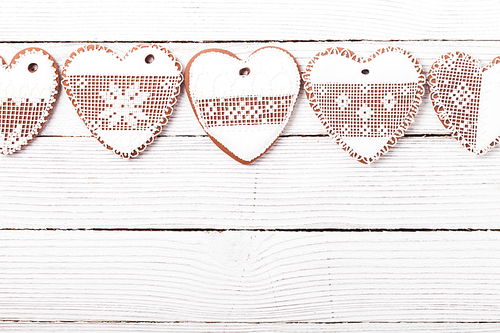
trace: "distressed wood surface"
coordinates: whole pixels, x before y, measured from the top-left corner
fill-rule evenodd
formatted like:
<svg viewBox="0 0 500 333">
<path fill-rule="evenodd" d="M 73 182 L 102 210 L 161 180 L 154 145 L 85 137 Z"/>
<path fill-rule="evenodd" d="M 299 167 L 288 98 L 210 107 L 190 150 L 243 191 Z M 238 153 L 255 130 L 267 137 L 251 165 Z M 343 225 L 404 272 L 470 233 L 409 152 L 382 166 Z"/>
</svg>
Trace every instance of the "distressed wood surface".
<svg viewBox="0 0 500 333">
<path fill-rule="evenodd" d="M 5 321 L 19 320 L 46 321 L 135 321 L 251 323 L 301 322 L 305 323 L 418 322 L 484 322 L 498 323 L 500 292 L 500 232 L 381 232 L 366 233 L 352 232 L 263 232 L 241 231 L 210 232 L 64 231 L 0 231 L 0 318 Z"/>
<path fill-rule="evenodd" d="M 51 333 L 66 332 L 101 332 L 105 333 L 138 332 L 150 333 L 179 332 L 191 332 L 195 333 L 202 332 L 229 333 L 309 333 L 346 332 L 365 333 L 388 332 L 411 332 L 458 333 L 462 332 L 473 333 L 497 333 L 500 329 L 500 324 L 496 323 L 346 323 L 324 324 L 292 323 L 260 323 L 256 324 L 244 323 L 136 323 L 119 322 L 93 323 L 72 322 L 68 323 L 12 322 L 7 322 L 0 323 L 0 328 L 4 333 L 23 332 Z"/>
<path fill-rule="evenodd" d="M 208 1 L 201 0 L 179 1 L 112 1 L 92 0 L 83 2 L 78 0 L 54 1 L 19 0 L 3 2 L 0 17 L 1 41 L 121 41 L 150 40 L 189 41 L 304 40 L 340 40 L 365 39 L 372 40 L 469 39 L 500 40 L 499 6 L 496 0 L 483 0 L 478 4 L 467 0 L 447 1 L 424 0 L 416 2 L 408 2 L 403 0 L 301 1 L 273 2 L 262 0 L 244 0 L 232 2 L 222 0 Z"/>
<path fill-rule="evenodd" d="M 4 158 L 0 166 L 0 228 L 264 228 L 268 229 L 283 228 L 491 228 L 498 229 L 500 212 L 500 148 L 482 157 L 473 156 L 450 137 L 405 137 L 379 161 L 369 166 L 354 161 L 328 137 L 281 137 L 267 154 L 250 166 L 240 165 L 218 149 L 207 137 L 161 137 L 146 151 L 134 160 L 123 160 L 105 149 L 93 138 L 41 137 L 20 152 Z"/>
<path fill-rule="evenodd" d="M 499 332 L 500 316 L 500 233 L 481 229 L 500 229 L 500 148 L 482 157 L 474 157 L 459 145 L 439 123 L 426 93 L 415 122 L 396 146 L 371 167 L 352 160 L 328 137 L 301 92 L 293 115 L 282 136 L 268 153 L 251 166 L 242 166 L 222 153 L 205 135 L 194 116 L 184 91 L 161 137 L 135 160 L 122 160 L 104 149 L 88 132 L 62 89 L 53 114 L 39 136 L 20 152 L 0 159 L 0 332 L 458 332 Z M 122 56 L 139 41 L 157 41 L 171 50 L 184 66 L 200 50 L 214 47 L 226 49 L 244 58 L 259 47 L 274 44 L 294 54 L 302 70 L 312 56 L 328 47 L 346 47 L 366 57 L 381 46 L 394 45 L 410 51 L 422 64 L 426 75 L 433 61 L 447 51 L 465 51 L 485 64 L 500 54 L 500 5 L 498 1 L 431 1 L 409 2 L 400 0 L 304 1 L 272 2 L 259 0 L 231 2 L 222 0 L 204 1 L 46 1 L 0 1 L 0 55 L 8 62 L 21 48 L 39 46 L 51 53 L 60 67 L 71 52 L 86 42 L 102 42 Z"/>
</svg>

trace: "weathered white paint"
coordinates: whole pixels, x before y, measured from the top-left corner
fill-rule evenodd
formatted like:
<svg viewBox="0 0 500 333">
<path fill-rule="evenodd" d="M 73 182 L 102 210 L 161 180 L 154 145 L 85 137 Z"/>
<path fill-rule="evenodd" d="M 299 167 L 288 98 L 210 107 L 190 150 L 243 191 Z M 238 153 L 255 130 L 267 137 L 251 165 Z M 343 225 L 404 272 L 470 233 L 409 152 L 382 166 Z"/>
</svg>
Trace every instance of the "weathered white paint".
<svg viewBox="0 0 500 333">
<path fill-rule="evenodd" d="M 51 118 L 38 137 L 21 152 L 0 159 L 0 229 L 35 228 L 68 228 L 72 231 L 0 230 L 0 331 L 5 332 L 375 332 L 499 332 L 499 237 L 497 232 L 328 232 L 325 228 L 365 229 L 392 228 L 500 228 L 500 147 L 483 157 L 474 157 L 450 137 L 406 137 L 370 168 L 351 159 L 329 139 L 301 92 L 294 114 L 283 134 L 269 152 L 254 164 L 246 167 L 232 160 L 212 144 L 198 125 L 184 91 L 165 131 L 139 158 L 127 162 L 106 151 L 88 132 L 62 90 Z M 224 48 L 243 58 L 261 46 L 278 45 L 294 54 L 302 70 L 312 56 L 328 47 L 346 47 L 366 57 L 381 46 L 394 45 L 410 51 L 422 64 L 425 72 L 441 54 L 456 50 L 467 52 L 485 64 L 500 54 L 500 6 L 497 1 L 424 1 L 379 0 L 275 2 L 257 0 L 229 1 L 47 1 L 19 0 L 0 3 L 0 54 L 7 62 L 21 49 L 34 45 L 48 50 L 61 68 L 70 53 L 87 41 L 109 41 L 106 45 L 122 55 L 139 41 L 163 41 L 185 67 L 191 57 L 205 48 Z M 318 232 L 169 232 L 77 231 L 86 228 L 157 228 L 318 229 Z M 425 95 L 419 112 L 407 135 L 446 134 Z M 210 43 L 205 41 L 227 41 L 231 43 Z"/>
<path fill-rule="evenodd" d="M 0 297 L 0 319 L 5 320 L 60 321 L 134 321 L 269 323 L 286 322 L 330 323 L 349 322 L 497 322 L 500 293 L 498 278 L 500 271 L 500 232 L 256 232 L 250 231 L 230 232 L 46 231 L 0 231 L 0 279 L 2 290 Z"/>
<path fill-rule="evenodd" d="M 316 324 L 304 323 L 187 323 L 161 323 L 99 322 L 90 323 L 82 322 L 51 323 L 29 322 L 1 322 L 0 331 L 7 333 L 30 332 L 43 333 L 78 332 L 121 333 L 125 332 L 157 333 L 172 332 L 201 333 L 207 332 L 222 333 L 340 333 L 359 333 L 402 332 L 415 333 L 427 332 L 442 333 L 497 333 L 500 329 L 500 324 L 496 323 L 338 323 L 328 324 L 320 323 Z"/>
<path fill-rule="evenodd" d="M 93 138 L 39 137 L 22 151 L 3 159 L 0 165 L 0 227 L 7 228 L 150 228 L 370 228 L 498 228 L 500 212 L 500 149 L 495 149 L 486 156 L 479 157 L 467 152 L 454 138 L 404 138 L 380 160 L 369 166 L 354 161 L 328 137 L 283 137 L 261 158 L 250 166 L 241 165 L 222 152 L 206 137 L 159 137 L 138 159 L 124 160 L 105 149 Z"/>
<path fill-rule="evenodd" d="M 19 0 L 3 2 L 0 18 L 1 41 L 102 41 L 169 40 L 173 41 L 254 40 L 339 40 L 366 39 L 370 40 L 467 39 L 496 40 L 500 38 L 500 10 L 497 0 L 483 0 L 478 4 L 467 0 L 447 1 L 424 0 L 416 2 L 409 2 L 402 0 L 382 0 L 372 1 L 364 0 L 342 1 L 317 0 L 311 1 L 289 1 L 243 0 L 235 2 L 220 0 L 208 1 L 204 0 L 170 1 L 155 0 L 146 2 L 135 0 L 122 1 L 106 0 L 92 0 L 83 2 L 76 0 L 56 1 Z"/>
</svg>

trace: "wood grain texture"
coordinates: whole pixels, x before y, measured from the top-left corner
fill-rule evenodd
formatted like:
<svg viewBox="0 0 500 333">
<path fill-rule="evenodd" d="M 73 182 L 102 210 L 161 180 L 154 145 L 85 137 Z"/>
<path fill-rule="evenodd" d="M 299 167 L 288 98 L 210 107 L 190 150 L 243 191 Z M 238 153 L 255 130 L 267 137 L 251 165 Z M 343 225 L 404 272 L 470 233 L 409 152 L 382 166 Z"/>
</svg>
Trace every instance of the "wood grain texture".
<svg viewBox="0 0 500 333">
<path fill-rule="evenodd" d="M 5 333 L 30 332 L 44 333 L 49 332 L 53 333 L 64 332 L 101 332 L 105 333 L 140 332 L 146 333 L 183 332 L 246 333 L 319 333 L 342 333 L 346 332 L 367 333 L 390 332 L 412 332 L 455 333 L 463 332 L 472 333 L 497 333 L 500 329 L 500 324 L 496 323 L 346 323 L 324 324 L 292 323 L 261 323 L 257 324 L 241 323 L 109 323 L 87 323 L 83 322 L 71 323 L 48 323 L 0 322 L 0 330 Z"/>
<path fill-rule="evenodd" d="M 0 316 L 1 320 L 44 321 L 143 321 L 245 323 L 301 322 L 307 323 L 340 322 L 434 322 L 498 323 L 500 256 L 500 232 L 494 232 L 257 232 L 210 232 L 0 231 Z"/>
<path fill-rule="evenodd" d="M 317 53 L 329 47 L 346 47 L 366 57 L 376 50 L 389 45 L 398 46 L 407 50 L 413 54 L 422 65 L 426 75 L 431 65 L 440 55 L 453 50 L 458 50 L 470 53 L 485 65 L 495 57 L 500 55 L 500 42 L 419 42 L 346 42 L 324 43 L 314 42 L 292 43 L 168 43 L 162 44 L 174 53 L 184 67 L 197 52 L 209 48 L 221 48 L 229 50 L 241 58 L 245 58 L 256 49 L 268 45 L 276 45 L 286 49 L 293 54 L 303 71 L 310 59 Z M 52 114 L 40 135 L 48 136 L 90 136 L 90 133 L 78 116 L 63 88 Z M 326 135 L 326 131 L 318 120 L 308 102 L 302 89 L 290 121 L 282 135 Z M 161 135 L 175 136 L 180 135 L 206 135 L 197 121 L 183 88 L 173 114 Z M 0 44 L 0 55 L 7 61 L 20 50 L 30 46 L 42 47 L 53 56 L 61 70 L 67 57 L 83 43 L 22 43 L 20 44 Z M 427 90 L 414 123 L 409 127 L 407 134 L 419 135 L 426 134 L 448 134 L 447 130 L 442 126 L 433 109 Z M 116 51 L 121 57 L 137 43 L 106 43 L 105 45 Z"/>
<path fill-rule="evenodd" d="M 266 155 L 250 166 L 240 165 L 221 151 L 206 137 L 160 137 L 137 159 L 123 160 L 104 148 L 93 138 L 39 137 L 19 153 L 3 158 L 0 167 L 0 228 L 7 228 L 304 228 L 499 228 L 500 204 L 500 148 L 482 157 L 473 156 L 451 137 L 405 137 L 378 162 L 368 166 L 353 160 L 328 137 L 281 137 Z"/>
<path fill-rule="evenodd" d="M 161 137 L 136 160 L 123 160 L 108 152 L 90 135 L 62 90 L 53 113 L 40 135 L 21 152 L 0 159 L 0 332 L 455 332 L 500 332 L 500 233 L 495 231 L 371 232 L 382 228 L 445 229 L 500 229 L 500 148 L 483 157 L 474 157 L 452 139 L 438 121 L 426 94 L 415 122 L 401 141 L 374 165 L 367 167 L 351 159 L 328 137 L 301 92 L 294 114 L 282 136 L 268 153 L 253 165 L 243 166 L 230 159 L 207 138 L 197 122 L 184 91 Z M 50 52 L 60 67 L 71 52 L 86 42 L 103 42 L 122 56 L 139 41 L 158 41 L 176 55 L 184 66 L 198 51 L 213 47 L 226 49 L 243 58 L 261 46 L 276 45 L 291 51 L 303 70 L 310 58 L 327 47 L 346 47 L 365 56 L 386 45 L 399 46 L 411 52 L 422 63 L 425 73 L 441 54 L 455 50 L 467 52 L 485 64 L 500 54 L 500 5 L 497 0 L 473 1 L 423 0 L 415 3 L 401 0 L 303 1 L 272 2 L 260 0 L 122 1 L 97 0 L 35 1 L 1 1 L 0 22 L 0 55 L 7 61 L 22 48 L 36 45 Z M 177 229 L 289 229 L 293 231 L 173 231 Z M 116 229 L 173 229 L 169 231 L 120 231 Z M 41 229 L 62 228 L 72 231 L 18 230 L 25 228 Z M 330 229 L 352 230 L 333 233 Z M 88 228 L 107 229 L 79 231 Z"/>
<path fill-rule="evenodd" d="M 377 40 L 436 39 L 471 39 L 500 40 L 500 25 L 498 19 L 500 7 L 496 0 L 484 0 L 478 5 L 467 0 L 453 1 L 424 0 L 417 2 L 398 0 L 309 1 L 272 2 L 261 0 L 243 0 L 238 2 L 193 0 L 189 1 L 110 1 L 94 0 L 82 2 L 77 0 L 53 1 L 20 0 L 3 2 L 0 17 L 1 41 L 112 41 L 157 40 L 183 41 L 246 40 L 332 40 L 373 39 Z"/>
</svg>

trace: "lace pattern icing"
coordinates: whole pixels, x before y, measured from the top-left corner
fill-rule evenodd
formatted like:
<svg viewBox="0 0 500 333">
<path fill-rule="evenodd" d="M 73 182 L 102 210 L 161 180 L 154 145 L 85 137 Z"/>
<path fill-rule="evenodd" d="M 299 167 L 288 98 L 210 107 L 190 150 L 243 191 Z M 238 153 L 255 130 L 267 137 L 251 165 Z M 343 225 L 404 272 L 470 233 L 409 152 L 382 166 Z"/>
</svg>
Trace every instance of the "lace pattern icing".
<svg viewBox="0 0 500 333">
<path fill-rule="evenodd" d="M 122 61 L 112 50 L 100 45 L 88 45 L 77 50 L 71 54 L 65 65 L 63 72 L 63 84 L 78 114 L 92 133 L 107 149 L 124 158 L 135 157 L 147 147 L 161 132 L 172 112 L 178 96 L 183 78 L 181 65 L 169 50 L 155 44 L 141 44 L 131 49 L 123 58 L 124 61 L 129 55 L 138 50 L 150 48 L 162 51 L 175 65 L 178 75 L 172 76 L 130 75 L 126 68 L 122 69 L 122 75 L 79 74 L 67 75 L 67 70 L 73 59 L 83 52 L 90 51 L 98 51 L 113 54 L 118 61 Z M 142 143 L 129 151 L 121 151 L 105 140 L 111 137 L 122 144 L 120 146 L 132 146 L 138 142 Z M 145 131 L 150 133 L 146 138 L 138 132 Z"/>
<path fill-rule="evenodd" d="M 211 49 L 201 52 L 192 58 L 186 70 L 188 95 L 194 111 L 200 123 L 212 140 L 224 148 L 220 148 L 241 163 L 248 164 L 254 161 L 268 150 L 284 129 L 292 113 L 300 88 L 301 79 L 299 68 L 293 56 L 284 50 L 276 47 L 264 47 L 254 52 L 245 60 L 241 60 L 227 51 L 216 49 Z M 238 69 L 248 66 L 251 74 L 247 78 L 237 77 Z"/>
<path fill-rule="evenodd" d="M 175 87 L 179 85 L 180 77 L 169 77 L 161 76 L 155 77 L 83 75 L 74 75 L 67 78 L 70 88 L 74 94 L 74 98 L 79 106 L 83 119 L 92 132 L 98 129 L 107 130 L 149 130 L 154 131 L 157 124 L 165 124 L 172 111 L 171 97 L 174 93 Z M 166 110 L 160 113 L 159 110 Z"/>
<path fill-rule="evenodd" d="M 481 103 L 489 103 L 481 93 L 485 93 L 488 87 L 483 86 L 483 74 L 500 62 L 500 57 L 496 58 L 483 68 L 478 61 L 468 54 L 461 52 L 451 52 L 441 56 L 431 67 L 428 77 L 430 95 L 434 108 L 440 120 L 445 127 L 450 130 L 454 138 L 460 142 L 466 149 L 475 154 L 480 155 L 484 154 L 493 148 L 500 140 L 499 135 L 491 141 L 486 146 L 478 147 L 478 134 L 484 134 L 485 129 L 479 127 L 479 119 L 481 111 Z M 499 108 L 496 104 L 493 108 Z"/>
<path fill-rule="evenodd" d="M 39 132 L 47 120 L 54 106 L 58 92 L 59 77 L 57 66 L 52 58 L 46 51 L 36 48 L 28 48 L 19 52 L 8 66 L 4 63 L 1 70 L 6 71 L 2 74 L 3 78 L 0 83 L 0 131 L 1 153 L 5 155 L 11 154 L 19 150 L 30 142 Z M 38 73 L 28 73 L 27 64 L 37 62 Z"/>
<path fill-rule="evenodd" d="M 199 111 L 200 122 L 207 128 L 218 126 L 259 125 L 279 125 L 286 121 L 293 106 L 295 96 L 290 95 L 285 96 L 267 97 L 255 96 L 228 98 L 219 98 L 198 100 L 195 102 Z"/>
<path fill-rule="evenodd" d="M 413 102 L 417 87 L 416 83 L 394 84 L 328 84 L 313 84 L 313 89 L 319 106 L 323 113 L 324 119 L 330 126 L 331 130 L 341 136 L 360 137 L 384 137 L 392 135 L 404 120 Z"/>
<path fill-rule="evenodd" d="M 310 61 L 303 76 L 306 94 L 311 106 L 331 137 L 352 157 L 360 162 L 369 164 L 375 161 L 388 151 L 402 137 L 417 113 L 424 91 L 425 78 L 420 64 L 408 51 L 395 47 L 387 47 L 378 50 L 373 54 L 364 60 L 348 49 L 340 48 L 330 48 L 314 56 Z M 392 82 L 362 83 L 351 82 L 347 83 L 316 83 L 311 81 L 311 73 L 315 64 L 321 57 L 331 55 L 339 55 L 359 63 L 368 63 L 379 56 L 389 52 L 396 52 L 405 56 L 413 65 L 418 78 L 418 82 L 396 83 Z M 387 141 L 373 157 L 363 156 L 357 152 L 345 141 L 343 137 L 364 138 L 373 138 L 388 137 Z"/>
</svg>

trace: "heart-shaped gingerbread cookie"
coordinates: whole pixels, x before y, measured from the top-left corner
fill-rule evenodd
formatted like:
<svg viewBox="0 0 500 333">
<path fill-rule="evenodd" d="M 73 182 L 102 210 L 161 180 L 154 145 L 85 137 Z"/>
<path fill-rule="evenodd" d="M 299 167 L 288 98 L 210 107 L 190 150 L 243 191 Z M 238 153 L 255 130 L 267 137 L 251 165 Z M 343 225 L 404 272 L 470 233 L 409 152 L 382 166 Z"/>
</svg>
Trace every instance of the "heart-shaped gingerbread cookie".
<svg viewBox="0 0 500 333">
<path fill-rule="evenodd" d="M 420 64 L 409 52 L 396 47 L 386 47 L 379 50 L 364 60 L 348 49 L 340 48 L 330 48 L 314 56 L 307 65 L 304 75 L 305 90 L 311 106 L 331 137 L 352 157 L 363 163 L 372 163 L 389 150 L 401 138 L 416 115 L 424 90 L 425 78 Z"/>
<path fill-rule="evenodd" d="M 0 71 L 0 131 L 1 153 L 7 155 L 19 150 L 30 142 L 39 132 L 47 120 L 54 106 L 58 92 L 59 80 L 58 68 L 53 58 L 45 51 L 39 48 L 31 47 L 18 52 L 8 66 L 1 57 L 2 67 Z"/>
<path fill-rule="evenodd" d="M 106 148 L 125 158 L 135 157 L 153 142 L 169 119 L 178 96 L 183 78 L 181 65 L 170 51 L 156 44 L 142 44 L 133 48 L 121 60 L 112 50 L 100 45 L 88 45 L 75 50 L 66 61 L 62 74 L 62 83 L 78 114 L 88 128 Z"/>
<path fill-rule="evenodd" d="M 442 55 L 431 67 L 428 77 L 428 81 L 431 100 L 441 122 L 464 147 L 471 152 L 478 155 L 486 153 L 500 141 L 500 113 L 498 109 L 500 102 L 500 57 L 496 58 L 485 67 L 481 68 L 480 62 L 464 52 L 452 52 Z"/>
<path fill-rule="evenodd" d="M 186 67 L 186 88 L 192 107 L 199 122 L 212 141 L 227 154 L 240 163 L 249 164 L 261 156 L 272 146 L 283 130 L 291 116 L 300 88 L 301 81 L 299 68 L 293 56 L 285 50 L 277 47 L 265 47 L 255 51 L 245 60 L 241 60 L 231 52 L 219 49 L 204 50 L 193 57 Z"/>
</svg>

